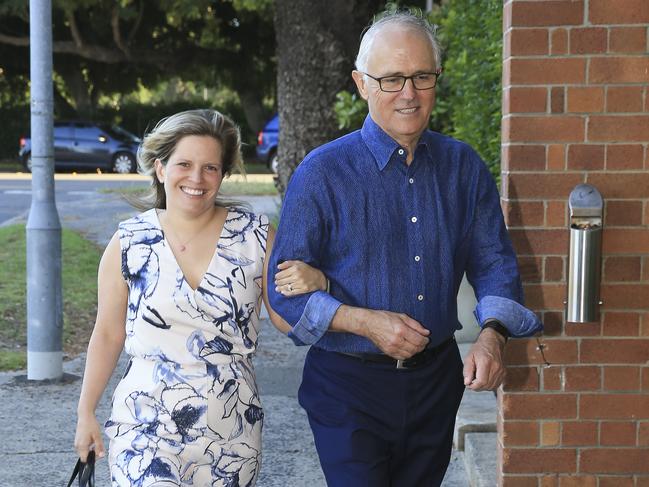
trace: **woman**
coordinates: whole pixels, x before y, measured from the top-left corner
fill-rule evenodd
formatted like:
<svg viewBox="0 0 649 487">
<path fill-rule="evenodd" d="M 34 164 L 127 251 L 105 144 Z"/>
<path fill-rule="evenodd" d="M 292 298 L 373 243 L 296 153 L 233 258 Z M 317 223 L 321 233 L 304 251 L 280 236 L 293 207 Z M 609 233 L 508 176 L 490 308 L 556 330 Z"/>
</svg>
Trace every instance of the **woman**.
<svg viewBox="0 0 649 487">
<path fill-rule="evenodd" d="M 109 459 L 113 486 L 184 485 L 254 485 L 260 466 L 262 412 L 251 359 L 256 347 L 262 294 L 274 325 L 286 333 L 288 325 L 269 308 L 266 298 L 266 257 L 270 252 L 274 235 L 266 217 L 219 203 L 217 195 L 224 176 L 241 164 L 239 131 L 230 120 L 214 110 L 192 110 L 163 119 L 144 139 L 138 153 L 138 164 L 152 179 L 152 204 L 146 212 L 120 223 L 100 262 L 98 282 L 98 314 L 90 342 L 80 400 L 75 446 L 83 461 L 92 447 L 100 458 L 105 453 L 95 409 L 123 347 L 132 358 L 114 393 L 111 417 L 105 424 L 110 442 Z M 296 294 L 327 288 L 324 274 L 302 263 L 284 262 L 282 292 Z"/>
</svg>

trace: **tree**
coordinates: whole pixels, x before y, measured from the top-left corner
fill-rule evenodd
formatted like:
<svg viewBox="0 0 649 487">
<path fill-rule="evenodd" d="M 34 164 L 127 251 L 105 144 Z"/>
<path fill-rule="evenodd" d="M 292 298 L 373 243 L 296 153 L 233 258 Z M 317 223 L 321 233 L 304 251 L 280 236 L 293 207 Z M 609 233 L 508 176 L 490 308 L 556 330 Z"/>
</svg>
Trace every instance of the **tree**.
<svg viewBox="0 0 649 487">
<path fill-rule="evenodd" d="M 73 110 L 80 116 L 93 116 L 100 96 L 115 93 L 128 93 L 141 85 L 152 86 L 160 80 L 174 77 L 211 86 L 221 84 L 232 87 L 238 94 L 250 126 L 254 130 L 260 129 L 265 119 L 263 100 L 274 95 L 274 38 L 271 0 L 163 0 L 156 2 L 141 0 L 53 0 L 53 45 L 57 103 L 57 109 L 62 112 Z M 2 53 L 13 52 L 10 58 L 28 59 L 29 33 L 27 1 L 7 0 L 0 5 L 0 41 Z M 24 64 L 14 63 L 9 59 L 7 63 L 14 74 L 27 75 Z"/>
<path fill-rule="evenodd" d="M 352 88 L 351 72 L 360 41 L 360 33 L 383 2 L 376 0 L 363 1 L 355 0 L 332 0 L 325 2 L 306 0 L 275 0 L 275 29 L 277 41 L 278 75 L 278 90 L 277 95 L 281 132 L 277 186 L 282 195 L 294 170 L 309 151 L 339 135 L 333 108 L 338 91 Z"/>
</svg>

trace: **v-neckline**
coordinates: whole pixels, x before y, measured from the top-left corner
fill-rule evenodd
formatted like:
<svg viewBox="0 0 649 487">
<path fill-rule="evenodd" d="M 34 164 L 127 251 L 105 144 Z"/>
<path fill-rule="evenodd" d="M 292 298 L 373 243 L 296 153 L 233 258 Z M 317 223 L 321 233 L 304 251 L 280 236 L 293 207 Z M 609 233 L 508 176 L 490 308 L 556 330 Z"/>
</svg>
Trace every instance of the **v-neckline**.
<svg viewBox="0 0 649 487">
<path fill-rule="evenodd" d="M 214 247 L 213 253 L 207 267 L 203 273 L 198 283 L 196 288 L 193 288 L 187 279 L 186 275 L 179 263 L 176 256 L 173 251 L 169 242 L 166 237 L 166 235 L 160 220 L 157 207 L 153 211 L 159 229 L 162 235 L 164 243 L 176 267 L 180 272 L 183 280 L 191 291 L 195 294 L 201 287 L 218 254 L 219 244 L 223 236 L 230 213 L 230 209 L 226 208 L 227 211 L 225 217 L 219 236 Z"/>
</svg>

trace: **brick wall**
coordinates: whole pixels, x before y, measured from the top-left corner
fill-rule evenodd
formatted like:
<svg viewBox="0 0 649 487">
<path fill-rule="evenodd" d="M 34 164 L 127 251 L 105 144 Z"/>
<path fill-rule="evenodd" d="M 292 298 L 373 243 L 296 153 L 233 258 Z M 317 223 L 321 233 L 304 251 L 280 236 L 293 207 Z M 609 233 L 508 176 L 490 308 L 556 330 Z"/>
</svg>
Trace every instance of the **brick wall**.
<svg viewBox="0 0 649 487">
<path fill-rule="evenodd" d="M 512 340 L 506 348 L 507 378 L 499 393 L 499 483 L 506 487 L 649 487 L 649 0 L 508 0 L 504 2 L 503 132 L 502 185 L 503 209 L 518 254 L 528 305 L 542 316 L 546 330 L 539 339 Z M 568 250 L 567 199 L 575 185 L 585 182 L 596 186 L 606 201 L 601 292 L 603 303 L 600 322 L 581 324 L 563 322 Z"/>
</svg>

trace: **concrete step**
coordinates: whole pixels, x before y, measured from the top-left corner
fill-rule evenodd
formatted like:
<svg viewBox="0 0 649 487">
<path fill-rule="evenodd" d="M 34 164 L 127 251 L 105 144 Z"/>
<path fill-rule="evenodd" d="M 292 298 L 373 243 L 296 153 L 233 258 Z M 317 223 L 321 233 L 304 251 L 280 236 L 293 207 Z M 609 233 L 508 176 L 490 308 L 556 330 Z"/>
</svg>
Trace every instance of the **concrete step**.
<svg viewBox="0 0 649 487">
<path fill-rule="evenodd" d="M 460 451 L 464 451 L 465 447 L 465 435 L 474 432 L 496 432 L 496 423 L 497 407 L 496 398 L 492 391 L 476 392 L 466 389 L 456 417 L 454 437 L 454 447 Z"/>
<path fill-rule="evenodd" d="M 465 434 L 464 445 L 464 457 L 468 480 L 470 487 L 495 487 L 497 484 L 497 433 L 476 433 L 474 432 Z"/>
</svg>

